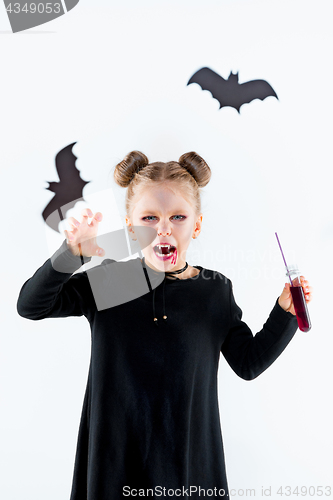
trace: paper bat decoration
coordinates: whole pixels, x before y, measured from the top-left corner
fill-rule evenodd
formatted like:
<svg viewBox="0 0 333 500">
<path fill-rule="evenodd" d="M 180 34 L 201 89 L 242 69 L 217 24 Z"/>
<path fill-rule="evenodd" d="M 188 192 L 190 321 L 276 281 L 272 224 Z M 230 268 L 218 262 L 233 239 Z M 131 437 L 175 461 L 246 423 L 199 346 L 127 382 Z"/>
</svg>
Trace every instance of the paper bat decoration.
<svg viewBox="0 0 333 500">
<path fill-rule="evenodd" d="M 227 80 L 226 80 L 208 67 L 204 67 L 194 73 L 187 84 L 196 83 L 202 87 L 202 90 L 207 90 L 211 92 L 214 98 L 218 100 L 220 104 L 220 109 L 227 106 L 235 108 L 240 114 L 240 108 L 243 104 L 248 103 L 255 99 L 264 100 L 266 97 L 271 96 L 278 98 L 275 92 L 269 83 L 264 80 L 255 80 L 240 84 L 238 81 L 238 72 L 234 75 L 231 71 Z"/>
<path fill-rule="evenodd" d="M 60 221 L 64 219 L 68 210 L 74 207 L 77 201 L 84 200 L 82 196 L 83 187 L 91 181 L 85 181 L 80 177 L 80 173 L 75 164 L 77 158 L 72 151 L 72 147 L 76 144 L 76 141 L 59 151 L 55 158 L 56 168 L 60 182 L 48 182 L 49 187 L 44 188 L 55 193 L 55 195 L 43 211 L 42 215 L 47 225 L 59 233 L 58 225 Z"/>
</svg>

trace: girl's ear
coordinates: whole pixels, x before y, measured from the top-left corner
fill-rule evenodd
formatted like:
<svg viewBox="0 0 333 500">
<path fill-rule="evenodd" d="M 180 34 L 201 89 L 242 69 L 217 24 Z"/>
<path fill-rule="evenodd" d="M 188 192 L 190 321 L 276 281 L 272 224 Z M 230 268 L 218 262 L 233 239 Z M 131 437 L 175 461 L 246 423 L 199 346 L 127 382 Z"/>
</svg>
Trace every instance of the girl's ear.
<svg viewBox="0 0 333 500">
<path fill-rule="evenodd" d="M 130 238 L 135 241 L 138 239 L 133 236 L 135 236 L 135 232 L 132 227 L 129 221 L 127 220 L 129 219 L 126 219 L 126 223 L 128 232 L 130 237 L 132 237 Z"/>
<path fill-rule="evenodd" d="M 193 236 L 194 239 L 199 236 L 199 235 L 201 231 L 202 217 L 203 217 L 201 213 L 196 223 Z"/>
</svg>

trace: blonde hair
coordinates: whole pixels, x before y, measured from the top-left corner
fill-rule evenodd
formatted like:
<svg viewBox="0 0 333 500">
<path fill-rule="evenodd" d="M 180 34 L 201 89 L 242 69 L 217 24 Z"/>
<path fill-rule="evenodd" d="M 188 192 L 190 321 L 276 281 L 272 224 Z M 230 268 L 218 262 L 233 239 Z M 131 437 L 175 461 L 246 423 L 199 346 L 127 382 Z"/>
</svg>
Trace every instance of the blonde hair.
<svg viewBox="0 0 333 500">
<path fill-rule="evenodd" d="M 123 160 L 115 166 L 114 175 L 115 182 L 121 187 L 127 187 L 125 203 L 127 215 L 131 218 L 135 203 L 136 198 L 143 190 L 156 185 L 162 185 L 167 182 L 173 183 L 176 189 L 181 191 L 183 196 L 192 206 L 197 217 L 201 212 L 201 205 L 200 188 L 206 186 L 210 180 L 211 176 L 211 169 L 202 157 L 194 152 L 189 152 L 182 155 L 178 161 L 160 162 L 149 163 L 147 156 L 139 151 L 135 150 L 127 154 Z"/>
</svg>

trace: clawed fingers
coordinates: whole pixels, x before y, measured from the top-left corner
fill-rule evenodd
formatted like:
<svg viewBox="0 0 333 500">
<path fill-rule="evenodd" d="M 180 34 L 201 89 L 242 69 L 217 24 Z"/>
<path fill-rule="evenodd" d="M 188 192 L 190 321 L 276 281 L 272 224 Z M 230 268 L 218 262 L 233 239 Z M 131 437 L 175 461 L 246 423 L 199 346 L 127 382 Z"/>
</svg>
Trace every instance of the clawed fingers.
<svg viewBox="0 0 333 500">
<path fill-rule="evenodd" d="M 80 222 L 75 219 L 74 217 L 70 217 L 67 219 L 67 223 L 71 226 L 72 230 L 72 231 L 80 226 Z"/>
<path fill-rule="evenodd" d="M 90 208 L 87 207 L 81 210 L 81 219 L 80 223 L 75 217 L 70 217 L 66 220 L 67 228 L 64 232 L 69 246 L 74 255 L 84 255 L 89 256 L 97 254 L 101 256 L 105 254 L 104 250 L 97 247 L 96 239 L 96 235 L 98 231 L 98 224 L 103 218 L 101 211 L 94 214 Z M 91 223 L 88 223 L 88 219 L 90 219 Z M 101 253 L 97 251 L 101 249 Z"/>
<path fill-rule="evenodd" d="M 94 226 L 95 225 L 102 220 L 102 216 L 103 217 L 101 212 L 96 212 L 95 216 L 90 208 L 84 208 L 81 212 L 82 217 L 84 222 L 85 222 L 90 226 Z M 90 218 L 92 219 L 90 223 L 88 224 L 88 218 Z"/>
<path fill-rule="evenodd" d="M 92 218 L 91 222 L 90 223 L 91 226 L 93 226 L 97 224 L 102 220 L 102 216 L 101 212 L 97 212 Z"/>
<path fill-rule="evenodd" d="M 91 209 L 86 207 L 87 208 L 82 209 L 81 214 L 83 218 L 84 221 L 84 219 L 88 220 L 86 219 L 93 217 L 93 213 Z"/>
<path fill-rule="evenodd" d="M 72 241 L 74 240 L 74 236 L 73 231 L 64 230 L 64 231 L 67 241 Z"/>
</svg>

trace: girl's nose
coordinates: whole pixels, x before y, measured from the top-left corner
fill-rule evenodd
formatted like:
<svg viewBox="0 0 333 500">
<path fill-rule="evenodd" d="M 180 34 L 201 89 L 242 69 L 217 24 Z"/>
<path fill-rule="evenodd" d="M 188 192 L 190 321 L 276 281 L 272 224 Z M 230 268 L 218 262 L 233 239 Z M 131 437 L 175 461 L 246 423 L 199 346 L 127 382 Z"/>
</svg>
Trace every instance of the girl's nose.
<svg viewBox="0 0 333 500">
<path fill-rule="evenodd" d="M 172 234 L 171 233 L 171 231 L 166 230 L 164 231 L 157 231 L 158 235 L 164 236 Z"/>
<path fill-rule="evenodd" d="M 157 229 L 158 234 L 162 235 L 166 235 L 171 233 L 170 225 L 168 224 L 160 224 Z"/>
</svg>

